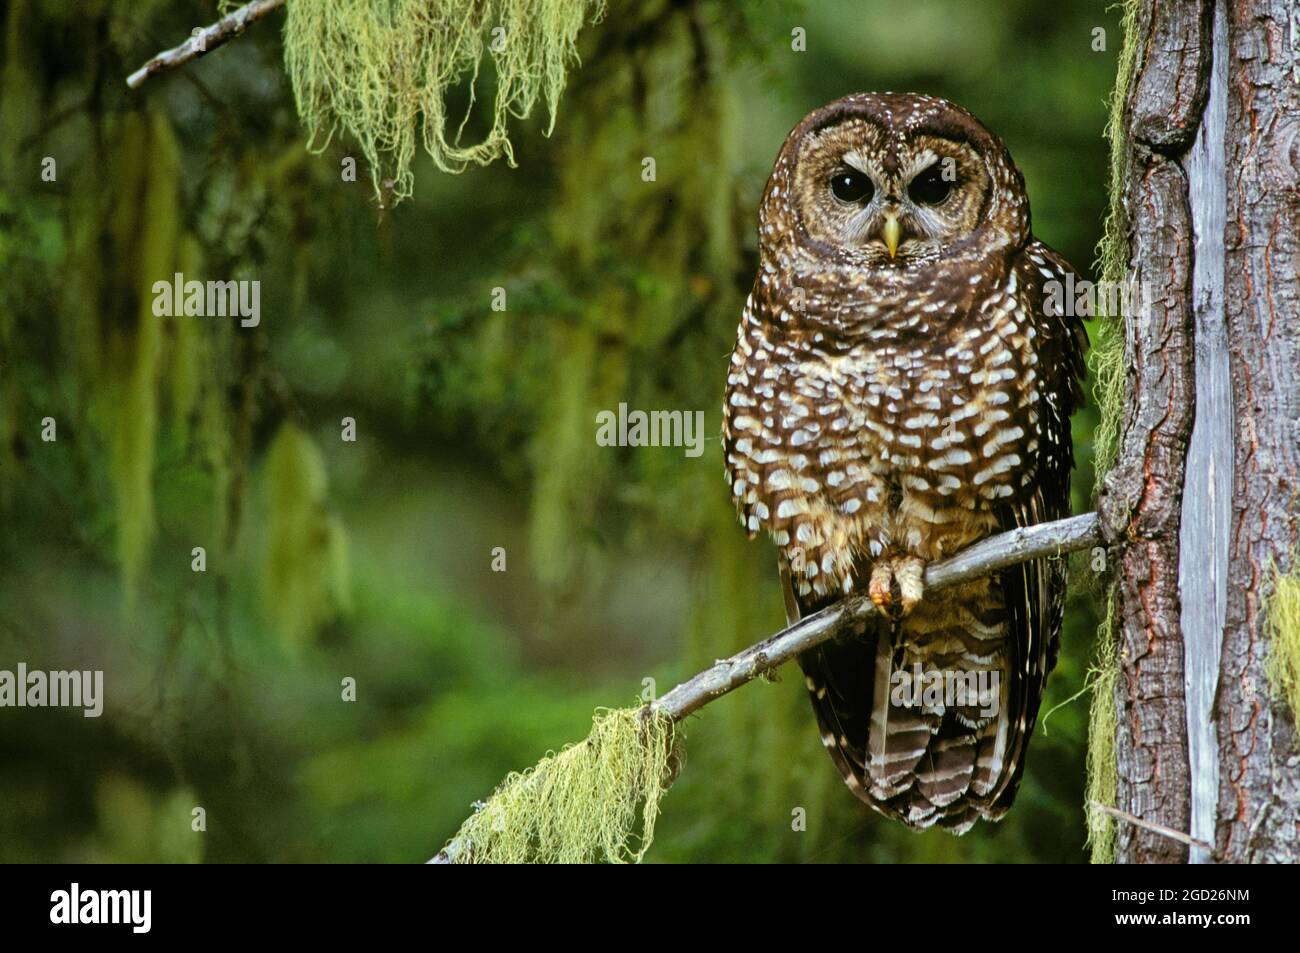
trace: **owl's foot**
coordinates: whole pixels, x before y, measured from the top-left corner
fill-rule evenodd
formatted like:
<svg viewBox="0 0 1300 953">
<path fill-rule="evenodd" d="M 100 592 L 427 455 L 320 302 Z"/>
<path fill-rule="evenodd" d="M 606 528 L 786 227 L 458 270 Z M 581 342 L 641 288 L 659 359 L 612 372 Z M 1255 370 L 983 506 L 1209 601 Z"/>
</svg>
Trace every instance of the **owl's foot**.
<svg viewBox="0 0 1300 953">
<path fill-rule="evenodd" d="M 869 598 L 881 610 L 887 610 L 892 602 L 892 595 L 891 591 L 893 578 L 892 565 L 888 559 L 878 560 L 873 564 L 868 589 Z"/>
<path fill-rule="evenodd" d="M 923 560 L 914 556 L 907 556 L 897 559 L 894 566 L 894 577 L 900 591 L 901 613 L 905 616 L 910 613 L 921 600 L 924 594 L 924 574 L 925 564 Z"/>
<path fill-rule="evenodd" d="M 868 588 L 869 599 L 882 611 L 894 609 L 898 617 L 907 616 L 921 600 L 924 594 L 924 561 L 914 556 L 899 556 L 880 559 L 873 565 Z M 897 600 L 893 592 L 897 586 Z"/>
</svg>

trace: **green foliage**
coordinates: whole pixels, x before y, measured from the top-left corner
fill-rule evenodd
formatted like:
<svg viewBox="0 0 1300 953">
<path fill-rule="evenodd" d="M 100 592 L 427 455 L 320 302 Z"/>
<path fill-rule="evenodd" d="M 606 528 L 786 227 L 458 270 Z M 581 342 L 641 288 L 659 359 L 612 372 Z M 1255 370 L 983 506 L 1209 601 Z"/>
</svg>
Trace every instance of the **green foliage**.
<svg viewBox="0 0 1300 953">
<path fill-rule="evenodd" d="M 266 551 L 260 574 L 262 607 L 273 628 L 289 645 L 296 647 L 350 607 L 347 541 L 341 522 L 327 511 L 327 475 L 323 459 L 312 439 L 291 422 L 283 425 L 268 450 L 265 466 L 266 511 L 268 515 Z"/>
<path fill-rule="evenodd" d="M 744 293 L 734 282 L 741 238 L 736 209 L 734 97 L 722 73 L 724 46 L 695 28 L 695 14 L 658 0 L 601 25 L 608 44 L 617 47 L 637 37 L 639 56 L 598 59 L 581 72 L 569 97 L 572 110 L 558 137 L 557 199 L 544 222 L 548 237 L 541 247 L 524 243 L 512 258 L 518 277 L 504 285 L 509 293 L 507 313 L 486 312 L 486 295 L 434 316 L 422 394 L 435 413 L 463 407 L 473 420 L 489 422 L 483 445 L 496 455 L 522 443 L 532 479 L 528 537 L 537 575 L 555 593 L 572 590 L 599 561 L 598 524 L 616 504 L 630 534 L 669 517 L 679 533 L 694 536 L 715 518 L 703 500 L 726 511 L 727 501 L 701 491 L 719 486 L 683 457 L 618 452 L 594 444 L 595 414 L 618 406 L 706 408 L 706 433 L 717 433 L 718 377 L 713 355 L 728 347 L 734 329 L 718 316 L 738 313 Z M 722 473 L 716 445 L 711 439 L 706 454 L 715 475 Z M 656 160 L 653 180 L 643 172 L 646 157 Z"/>
<path fill-rule="evenodd" d="M 501 157 L 515 164 L 507 127 L 510 118 L 526 118 L 540 99 L 545 102 L 553 126 L 568 67 L 576 60 L 575 38 L 589 15 L 599 16 L 604 7 L 598 0 L 296 0 L 289 4 L 284 33 L 285 58 L 300 116 L 321 150 L 339 130 L 356 140 L 368 161 L 376 194 L 381 200 L 389 193 L 395 202 L 411 195 L 417 139 L 442 171 L 457 172 L 472 164 L 483 165 Z M 490 129 L 480 143 L 460 145 L 460 136 L 469 117 L 468 111 L 450 137 L 449 93 L 468 76 L 471 105 L 486 46 L 495 67 L 495 98 Z M 495 42 L 488 31 L 500 29 Z"/>
<path fill-rule="evenodd" d="M 783 625 L 770 543 L 748 540 L 734 521 L 716 439 L 695 459 L 674 448 L 597 448 L 594 413 L 618 406 L 705 411 L 705 433 L 716 434 L 726 360 L 754 267 L 755 207 L 781 138 L 809 108 L 855 89 L 913 88 L 958 99 L 1005 136 L 1028 179 L 1038 233 L 1075 261 L 1085 261 L 1100 219 L 1105 160 L 1096 128 L 1115 60 L 1086 49 L 1096 5 L 1009 0 L 997 19 L 945 0 L 902 12 L 878 0 L 815 4 L 637 0 L 578 37 L 584 67 L 571 72 L 555 136 L 515 135 L 503 162 L 444 177 L 422 156 L 421 190 L 377 222 L 367 184 L 340 182 L 338 159 L 301 149 L 301 128 L 281 83 L 280 38 L 260 28 L 137 94 L 120 81 L 165 39 L 211 18 L 212 0 L 127 4 L 11 3 L 0 105 L 5 183 L 0 199 L 0 476 L 10 498 L 0 497 L 0 654 L 55 668 L 91 659 L 115 688 L 103 719 L 0 719 L 0 852 L 4 859 L 170 859 L 198 839 L 205 861 L 411 861 L 429 858 L 510 772 L 590 730 L 593 707 L 680 679 Z M 1096 607 L 1082 589 L 1070 605 L 1063 649 L 1015 811 L 962 837 L 913 834 L 862 809 L 827 762 L 795 669 L 713 704 L 691 723 L 690 758 L 656 822 L 646 861 L 1081 860 L 1085 705 L 1067 703 L 1084 686 Z M 262 280 L 263 325 L 161 318 L 151 348 L 153 428 L 125 479 L 110 472 L 122 412 L 109 397 L 139 383 L 144 254 L 195 277 Z M 633 858 L 646 849 L 644 803 L 597 797 L 604 836 L 547 834 L 563 851 Z M 135 608 L 121 612 L 118 486 L 152 488 Z M 649 793 L 652 770 L 622 721 L 608 750 L 626 791 Z M 449 149 L 463 110 L 480 147 L 494 122 L 469 102 L 470 69 L 444 85 Z M 1076 509 L 1089 495 L 1090 409 L 1076 419 Z M 210 832 L 197 836 L 171 799 L 209 808 Z M 31 175 L 43 154 L 59 155 L 60 182 L 46 186 Z M 577 762 L 560 776 L 591 780 L 600 760 L 578 746 Z M 477 4 L 480 44 L 509 4 Z M 59 443 L 41 445 L 32 424 L 49 413 L 59 418 Z M 371 172 L 396 179 L 396 154 L 381 150 Z M 808 27 L 809 53 L 790 51 L 791 24 Z M 359 420 L 357 443 L 337 440 L 342 415 Z M 193 545 L 208 547 L 208 573 L 189 571 Z M 367 29 L 415 8 L 394 2 Z M 508 572 L 490 570 L 495 546 L 509 553 Z M 507 289 L 507 311 L 490 310 L 494 287 Z M 336 566 L 346 524 L 348 581 Z M 356 701 L 340 698 L 341 678 L 355 678 Z M 159 199 L 147 222 L 141 210 L 149 188 Z M 125 777 L 138 796 L 107 796 Z M 388 42 L 374 33 L 329 44 Z M 117 837 L 116 815 L 141 834 Z M 546 100 L 546 76 L 525 76 Z M 537 115 L 511 129 L 547 127 Z"/>
</svg>

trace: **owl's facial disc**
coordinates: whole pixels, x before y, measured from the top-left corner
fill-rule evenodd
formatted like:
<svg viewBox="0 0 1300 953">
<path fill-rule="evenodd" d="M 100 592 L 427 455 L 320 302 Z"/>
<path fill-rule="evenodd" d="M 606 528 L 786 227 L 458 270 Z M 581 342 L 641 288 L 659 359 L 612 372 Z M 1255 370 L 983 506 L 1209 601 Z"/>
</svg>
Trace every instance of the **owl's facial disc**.
<svg viewBox="0 0 1300 953">
<path fill-rule="evenodd" d="M 837 248 L 864 266 L 895 268 L 935 259 L 980 227 L 992 181 L 987 168 L 969 142 L 924 131 L 900 133 L 855 117 L 811 132 L 801 147 L 795 177 L 795 206 L 810 237 Z"/>
</svg>

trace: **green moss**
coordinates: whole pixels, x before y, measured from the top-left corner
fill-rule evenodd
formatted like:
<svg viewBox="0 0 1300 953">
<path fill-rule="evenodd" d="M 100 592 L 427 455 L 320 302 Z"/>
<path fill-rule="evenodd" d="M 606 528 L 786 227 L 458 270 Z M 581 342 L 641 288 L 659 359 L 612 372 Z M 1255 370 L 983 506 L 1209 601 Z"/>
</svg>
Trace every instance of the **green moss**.
<svg viewBox="0 0 1300 953">
<path fill-rule="evenodd" d="M 543 863 L 640 862 L 652 843 L 659 804 L 669 780 L 674 738 L 674 725 L 666 716 L 636 708 L 600 710 L 595 715 L 591 732 L 584 741 L 548 756 L 527 772 L 510 774 L 443 849 L 456 863 Z"/>
<path fill-rule="evenodd" d="M 1300 560 L 1292 559 L 1293 567 L 1289 574 L 1284 574 L 1274 566 L 1273 589 L 1266 604 L 1271 633 L 1266 667 L 1270 688 L 1276 696 L 1286 701 L 1296 722 L 1300 724 Z"/>
<path fill-rule="evenodd" d="M 389 194 L 396 201 L 411 195 L 416 144 L 422 144 L 440 170 L 455 172 L 501 158 L 514 165 L 507 127 L 510 118 L 526 118 L 540 99 L 544 100 L 553 126 L 568 67 L 577 60 L 575 38 L 590 14 L 597 18 L 603 11 L 602 0 L 296 0 L 289 4 L 284 32 L 285 60 L 300 115 L 316 147 L 323 149 L 339 131 L 358 142 L 370 167 L 373 185 L 381 201 Z M 491 127 L 480 142 L 462 146 L 459 139 L 469 116 L 468 110 L 449 137 L 448 93 L 467 82 L 472 107 L 484 53 L 491 55 L 495 70 L 495 95 Z"/>
</svg>

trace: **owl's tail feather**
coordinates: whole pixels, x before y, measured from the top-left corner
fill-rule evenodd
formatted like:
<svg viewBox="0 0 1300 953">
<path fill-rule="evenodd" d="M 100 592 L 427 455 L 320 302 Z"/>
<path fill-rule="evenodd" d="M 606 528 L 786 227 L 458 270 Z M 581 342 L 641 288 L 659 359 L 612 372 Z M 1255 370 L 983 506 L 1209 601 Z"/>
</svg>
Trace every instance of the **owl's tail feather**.
<svg viewBox="0 0 1300 953">
<path fill-rule="evenodd" d="M 910 675 L 897 648 L 897 625 L 886 620 L 872 619 L 852 633 L 799 656 L 823 743 L 845 782 L 855 795 L 878 811 L 919 830 L 938 825 L 958 834 L 966 831 L 979 819 L 998 820 L 1010 805 L 1004 793 L 1016 747 L 1008 744 L 1011 717 L 1005 678 L 996 717 L 980 717 L 968 707 L 898 703 L 893 690 Z"/>
</svg>

